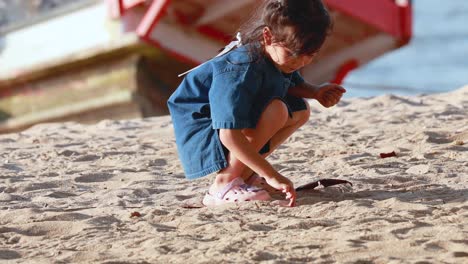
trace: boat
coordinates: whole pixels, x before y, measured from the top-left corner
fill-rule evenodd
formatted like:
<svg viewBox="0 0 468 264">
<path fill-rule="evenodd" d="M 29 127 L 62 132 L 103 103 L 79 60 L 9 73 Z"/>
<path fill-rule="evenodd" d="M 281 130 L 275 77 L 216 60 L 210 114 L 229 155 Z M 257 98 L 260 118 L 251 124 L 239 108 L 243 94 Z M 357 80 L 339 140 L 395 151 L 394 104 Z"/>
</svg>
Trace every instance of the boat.
<svg viewBox="0 0 468 264">
<path fill-rule="evenodd" d="M 252 0 L 162 0 L 146 1 L 142 0 L 111 0 L 109 3 L 113 17 L 121 19 L 128 30 L 133 30 L 142 40 L 168 52 L 176 59 L 197 65 L 215 56 L 218 50 L 232 39 L 240 25 L 255 9 L 258 1 Z M 330 82 L 341 83 L 346 75 L 352 70 L 387 52 L 398 48 L 408 43 L 411 37 L 412 10 L 410 0 L 355 0 L 351 1 L 335 0 L 324 0 L 334 20 L 334 27 L 333 32 L 321 50 L 315 63 L 303 68 L 302 73 L 306 80 L 315 83 Z"/>
<path fill-rule="evenodd" d="M 103 1 L 87 0 L 80 7 L 2 34 L 0 40 L 0 133 L 17 131 L 38 123 L 62 121 L 95 122 L 106 118 L 115 119 L 155 116 L 168 114 L 166 101 L 181 80 L 177 75 L 214 57 L 218 51 L 233 39 L 239 27 L 256 8 L 258 0 L 109 0 Z M 305 79 L 312 83 L 334 82 L 341 83 L 349 72 L 388 52 L 406 45 L 412 37 L 412 5 L 410 0 L 323 0 L 334 19 L 333 31 L 313 63 L 300 70 Z"/>
</svg>

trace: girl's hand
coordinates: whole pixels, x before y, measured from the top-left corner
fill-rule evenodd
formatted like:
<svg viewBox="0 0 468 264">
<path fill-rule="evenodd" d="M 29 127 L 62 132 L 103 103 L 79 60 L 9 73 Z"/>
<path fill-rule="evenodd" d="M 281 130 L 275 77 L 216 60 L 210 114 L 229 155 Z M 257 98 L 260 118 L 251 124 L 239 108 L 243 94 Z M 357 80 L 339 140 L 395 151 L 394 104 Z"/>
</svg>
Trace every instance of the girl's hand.
<svg viewBox="0 0 468 264">
<path fill-rule="evenodd" d="M 337 104 L 340 100 L 342 96 L 346 91 L 342 86 L 336 84 L 326 83 L 327 84 L 320 85 L 318 90 L 315 96 L 315 99 L 319 101 L 319 103 L 328 108 L 333 106 Z"/>
<path fill-rule="evenodd" d="M 296 197 L 296 193 L 292 182 L 287 178 L 278 173 L 278 174 L 273 177 L 264 177 L 268 184 L 274 188 L 281 191 L 286 194 L 286 199 L 290 200 L 288 206 L 293 207 L 295 206 Z"/>
</svg>

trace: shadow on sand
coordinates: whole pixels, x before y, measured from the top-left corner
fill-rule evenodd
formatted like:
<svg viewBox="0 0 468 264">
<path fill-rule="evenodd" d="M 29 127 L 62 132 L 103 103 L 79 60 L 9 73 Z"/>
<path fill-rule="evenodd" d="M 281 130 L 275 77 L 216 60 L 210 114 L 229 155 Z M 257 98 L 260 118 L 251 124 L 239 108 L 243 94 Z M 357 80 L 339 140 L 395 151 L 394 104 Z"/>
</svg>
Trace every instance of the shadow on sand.
<svg viewBox="0 0 468 264">
<path fill-rule="evenodd" d="M 401 202 L 429 205 L 434 205 L 450 203 L 451 201 L 455 201 L 459 202 L 468 200 L 468 189 L 454 189 L 450 188 L 445 185 L 433 184 L 429 184 L 427 185 L 420 185 L 417 189 L 407 190 L 398 189 L 380 190 L 369 190 L 353 192 L 341 192 L 340 188 L 330 187 L 327 189 L 304 191 L 298 192 L 299 206 L 301 205 L 314 204 L 318 202 L 330 201 L 337 202 L 349 200 L 357 201 L 362 200 L 366 200 L 381 201 L 394 198 Z M 363 206 L 372 207 L 374 206 L 368 203 L 362 203 Z"/>
</svg>

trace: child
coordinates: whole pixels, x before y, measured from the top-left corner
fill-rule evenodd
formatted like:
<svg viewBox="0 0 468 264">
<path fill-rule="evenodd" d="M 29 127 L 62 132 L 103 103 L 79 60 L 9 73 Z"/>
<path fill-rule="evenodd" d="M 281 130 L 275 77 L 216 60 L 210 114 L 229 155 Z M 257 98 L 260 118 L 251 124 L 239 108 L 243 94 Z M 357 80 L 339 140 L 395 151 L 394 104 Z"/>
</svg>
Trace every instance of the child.
<svg viewBox="0 0 468 264">
<path fill-rule="evenodd" d="M 272 199 L 266 190 L 278 190 L 286 194 L 290 206 L 294 206 L 296 197 L 293 183 L 274 169 L 265 158 L 294 132 L 308 121 L 310 113 L 309 104 L 302 98 L 312 98 L 318 100 L 324 107 L 331 107 L 340 100 L 345 89 L 338 85 L 328 84 L 317 86 L 305 82 L 297 71 L 311 62 L 326 39 L 331 26 L 331 19 L 321 0 L 266 0 L 261 9 L 261 16 L 252 20 L 249 24 L 241 29 L 241 45 L 226 48 L 224 53 L 199 66 L 188 74 L 168 101 L 168 105 L 173 121 L 179 155 L 187 178 L 194 179 L 216 172 L 216 176 L 202 202 L 208 207 L 225 203 Z"/>
</svg>

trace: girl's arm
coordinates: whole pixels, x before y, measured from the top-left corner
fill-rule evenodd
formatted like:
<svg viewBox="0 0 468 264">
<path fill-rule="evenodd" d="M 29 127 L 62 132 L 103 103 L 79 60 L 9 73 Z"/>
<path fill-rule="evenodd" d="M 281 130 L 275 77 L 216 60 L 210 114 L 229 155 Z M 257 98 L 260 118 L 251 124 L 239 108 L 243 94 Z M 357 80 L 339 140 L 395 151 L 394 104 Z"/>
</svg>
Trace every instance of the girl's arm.
<svg viewBox="0 0 468 264">
<path fill-rule="evenodd" d="M 287 194 L 287 198 L 290 199 L 290 206 L 294 205 L 296 196 L 292 182 L 288 179 L 277 172 L 269 162 L 256 151 L 252 145 L 247 139 L 240 129 L 220 129 L 220 139 L 223 144 L 230 152 L 233 155 L 248 167 L 259 175 L 264 177 L 269 185 L 277 189 L 282 191 Z"/>
<path fill-rule="evenodd" d="M 303 82 L 303 83 L 294 87 L 292 87 L 288 90 L 288 94 L 299 97 L 304 98 L 315 99 L 316 96 L 320 88 L 319 86 L 315 85 L 305 82 Z"/>
<path fill-rule="evenodd" d="M 325 107 L 330 107 L 338 103 L 343 95 L 346 91 L 343 87 L 337 84 L 326 83 L 319 86 L 310 84 L 306 82 L 291 88 L 288 90 L 288 94 L 295 96 L 304 98 L 315 99 L 321 103 Z"/>
<path fill-rule="evenodd" d="M 220 139 L 224 146 L 237 158 L 243 163 L 250 168 L 259 175 L 264 176 L 262 175 L 274 177 L 277 176 L 277 172 L 268 161 L 264 158 L 255 150 L 251 144 L 247 139 L 240 129 L 220 129 Z"/>
</svg>

